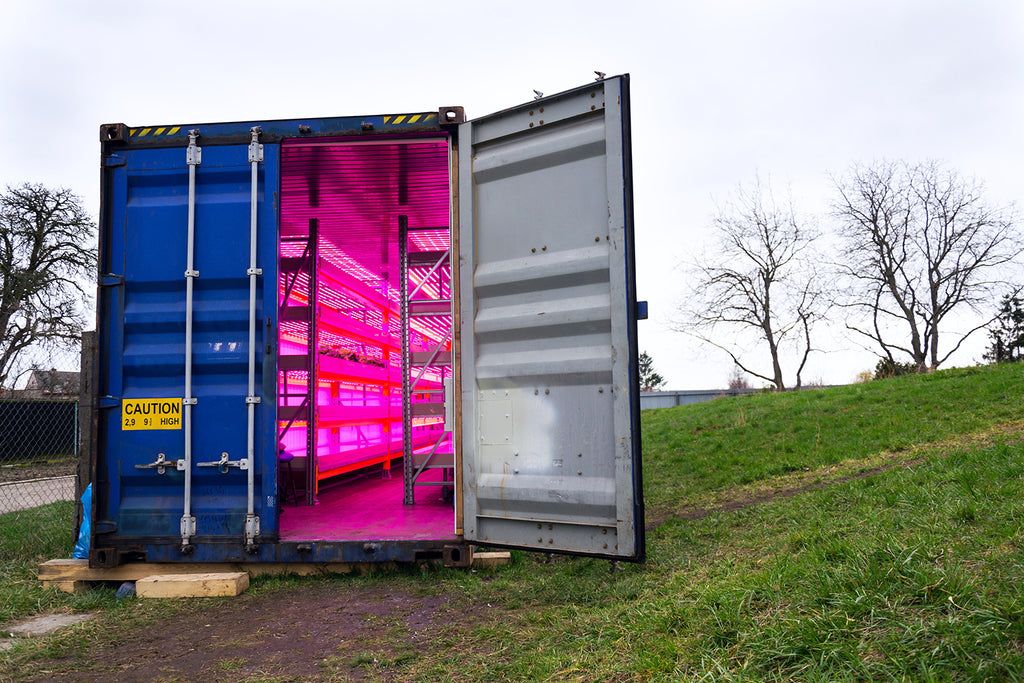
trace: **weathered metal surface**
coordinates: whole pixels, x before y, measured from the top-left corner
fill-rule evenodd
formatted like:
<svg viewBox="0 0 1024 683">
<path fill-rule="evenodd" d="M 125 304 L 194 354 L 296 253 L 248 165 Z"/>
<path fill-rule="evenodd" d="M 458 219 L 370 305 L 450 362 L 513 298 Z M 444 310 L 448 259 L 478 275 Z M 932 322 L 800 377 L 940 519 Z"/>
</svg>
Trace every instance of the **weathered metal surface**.
<svg viewBox="0 0 1024 683">
<path fill-rule="evenodd" d="M 487 543 L 636 559 L 644 555 L 636 380 L 630 367 L 636 360 L 627 97 L 621 76 L 461 125 L 460 129 L 462 275 L 461 280 L 463 451 L 467 539 Z"/>
<path fill-rule="evenodd" d="M 447 112 L 458 112 L 452 120 L 439 120 L 439 112 L 423 112 L 419 113 L 277 120 L 258 122 L 262 129 L 261 142 L 277 142 L 286 137 L 303 137 L 314 138 L 385 133 L 393 132 L 402 134 L 439 131 L 444 124 L 461 123 L 462 107 L 451 107 L 441 110 L 442 116 Z M 202 144 L 248 144 L 252 122 L 217 122 L 201 124 L 171 124 L 130 127 L 121 123 L 101 125 L 100 141 L 111 146 L 140 147 L 183 145 L 187 143 L 189 129 L 200 129 Z"/>
</svg>

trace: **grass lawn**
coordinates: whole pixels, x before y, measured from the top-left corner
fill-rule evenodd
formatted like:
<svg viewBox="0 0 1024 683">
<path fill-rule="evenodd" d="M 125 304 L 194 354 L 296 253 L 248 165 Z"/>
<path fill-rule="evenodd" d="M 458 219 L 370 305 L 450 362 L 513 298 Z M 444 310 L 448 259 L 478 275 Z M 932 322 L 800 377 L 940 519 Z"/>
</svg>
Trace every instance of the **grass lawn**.
<svg viewBox="0 0 1024 683">
<path fill-rule="evenodd" d="M 1024 366 L 990 366 L 796 393 L 746 396 L 643 413 L 644 473 L 649 529 L 647 563 L 612 570 L 609 562 L 565 557 L 543 564 L 535 554 L 515 552 L 513 564 L 495 572 L 413 569 L 366 577 L 256 579 L 251 591 L 269 596 L 314 582 L 400 588 L 419 594 L 445 594 L 468 611 L 485 604 L 493 609 L 415 649 L 383 629 L 379 639 L 355 652 L 323 661 L 320 680 L 343 680 L 353 667 L 369 680 L 510 680 L 655 681 L 1024 680 L 1024 508 Z M 76 643 L 192 608 L 194 601 L 113 601 L 111 588 L 74 596 L 42 591 L 32 580 L 33 562 L 71 551 L 9 558 L 6 534 L 1 536 L 0 620 L 47 609 L 101 609 L 105 616 L 68 634 L 21 645 L 0 657 L 0 668 L 30 681 L 59 657 L 78 652 Z M 243 680 L 306 680 L 246 674 Z M 244 663 L 234 658 L 221 668 L 240 671 Z"/>
</svg>

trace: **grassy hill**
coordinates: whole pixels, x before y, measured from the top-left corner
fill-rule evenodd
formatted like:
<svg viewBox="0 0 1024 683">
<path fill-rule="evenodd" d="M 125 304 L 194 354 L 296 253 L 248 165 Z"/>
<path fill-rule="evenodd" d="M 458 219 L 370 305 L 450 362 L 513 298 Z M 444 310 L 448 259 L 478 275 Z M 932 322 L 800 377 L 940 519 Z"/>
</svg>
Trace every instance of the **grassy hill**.
<svg viewBox="0 0 1024 683">
<path fill-rule="evenodd" d="M 605 561 L 514 553 L 514 564 L 492 573 L 412 569 L 366 577 L 256 580 L 250 592 L 254 601 L 301 594 L 314 582 L 340 592 L 358 587 L 444 597 L 444 627 L 425 637 L 396 622 L 383 624 L 377 639 L 352 645 L 321 665 L 322 680 L 345 679 L 355 670 L 370 680 L 662 680 L 809 681 L 864 680 L 1024 680 L 1024 366 L 989 366 L 799 393 L 753 395 L 643 413 L 644 478 L 648 517 L 648 562 L 614 569 Z M 60 672 L 52 658 L 103 662 L 76 645 L 156 623 L 173 631 L 173 610 L 166 605 L 107 601 L 105 618 L 70 636 L 0 654 L 0 671 Z M 264 663 L 239 680 L 305 680 Z M 39 605 L 76 607 L 75 596 L 39 596 Z"/>
</svg>

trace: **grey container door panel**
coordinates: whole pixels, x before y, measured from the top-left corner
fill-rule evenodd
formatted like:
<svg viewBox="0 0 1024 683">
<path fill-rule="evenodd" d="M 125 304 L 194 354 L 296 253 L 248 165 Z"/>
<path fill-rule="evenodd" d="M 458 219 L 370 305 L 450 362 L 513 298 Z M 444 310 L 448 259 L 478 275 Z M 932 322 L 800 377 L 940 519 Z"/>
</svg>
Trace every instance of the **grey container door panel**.
<svg viewBox="0 0 1024 683">
<path fill-rule="evenodd" d="M 465 538 L 478 543 L 641 560 L 644 550 L 636 380 L 635 301 L 633 273 L 627 77 L 616 77 L 463 124 L 459 128 L 463 501 Z"/>
</svg>

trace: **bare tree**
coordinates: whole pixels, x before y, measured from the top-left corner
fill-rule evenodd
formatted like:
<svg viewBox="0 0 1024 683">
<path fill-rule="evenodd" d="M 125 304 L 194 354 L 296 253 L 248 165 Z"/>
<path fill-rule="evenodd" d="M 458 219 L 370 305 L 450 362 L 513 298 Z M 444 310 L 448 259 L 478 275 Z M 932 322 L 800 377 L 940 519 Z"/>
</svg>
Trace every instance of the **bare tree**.
<svg viewBox="0 0 1024 683">
<path fill-rule="evenodd" d="M 1001 283 L 1000 269 L 1021 254 L 1021 243 L 1014 231 L 1014 217 L 1009 209 L 990 205 L 983 199 L 983 186 L 933 162 L 913 165 L 902 162 L 881 162 L 870 166 L 856 165 L 845 178 L 834 180 L 839 194 L 833 210 L 846 247 L 841 269 L 848 283 L 843 303 L 854 314 L 846 327 L 867 339 L 883 359 L 896 363 L 896 355 L 908 356 L 921 372 L 941 366 L 971 334 L 989 325 L 988 321 L 957 335 L 949 350 L 940 349 L 940 331 L 951 314 L 964 308 L 979 312 L 981 305 L 990 301 L 993 288 Z"/>
<path fill-rule="evenodd" d="M 51 190 L 41 185 L 24 184 L 0 194 L 0 336 L 0 388 L 15 380 L 12 374 L 19 356 L 32 346 L 67 346 L 78 342 L 82 328 L 81 302 L 87 297 L 80 280 L 93 274 L 97 254 L 92 245 L 96 226 L 86 215 L 77 196 L 67 189 Z"/>
<path fill-rule="evenodd" d="M 719 236 L 716 246 L 693 265 L 692 288 L 677 328 L 725 352 L 742 371 L 771 383 L 779 390 L 784 390 L 783 356 L 794 352 L 796 359 L 795 386 L 799 388 L 804 367 L 813 348 L 811 340 L 812 327 L 827 311 L 827 300 L 819 288 L 812 248 L 817 233 L 796 216 L 791 200 L 777 202 L 770 186 L 764 186 L 757 178 L 751 192 L 739 187 L 734 200 L 718 210 L 713 222 Z M 750 345 L 760 347 L 759 362 L 747 359 Z"/>
</svg>

